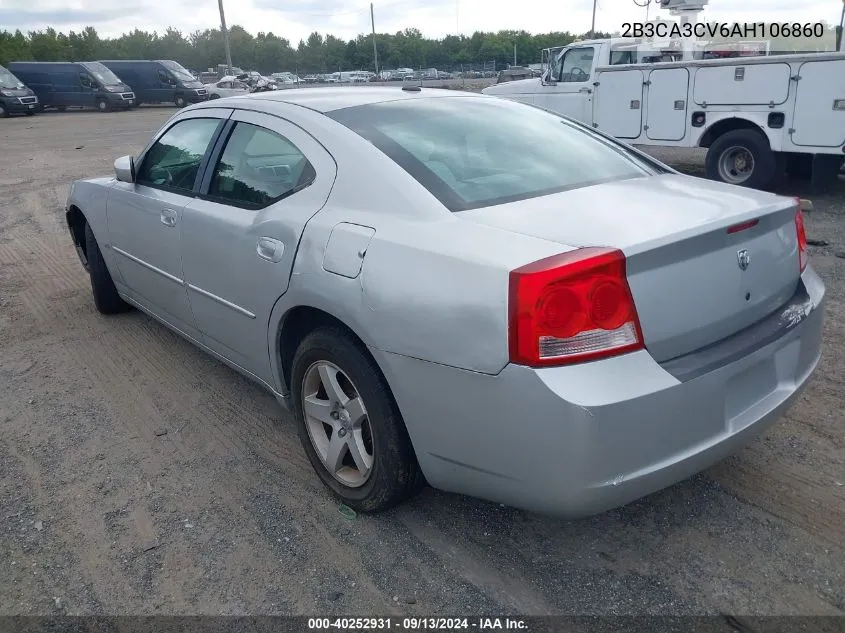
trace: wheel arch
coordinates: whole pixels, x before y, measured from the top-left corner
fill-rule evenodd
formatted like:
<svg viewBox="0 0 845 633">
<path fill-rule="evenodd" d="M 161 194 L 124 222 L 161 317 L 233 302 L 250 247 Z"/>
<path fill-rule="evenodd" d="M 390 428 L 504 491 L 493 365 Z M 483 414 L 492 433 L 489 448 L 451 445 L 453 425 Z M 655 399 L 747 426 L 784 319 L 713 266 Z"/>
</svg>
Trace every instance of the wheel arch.
<svg viewBox="0 0 845 633">
<path fill-rule="evenodd" d="M 733 116 L 718 120 L 709 126 L 699 139 L 698 146 L 704 148 L 710 148 L 715 141 L 726 133 L 738 130 L 750 130 L 759 132 L 766 140 L 771 148 L 772 142 L 763 126 L 749 119 Z"/>
<path fill-rule="evenodd" d="M 324 309 L 305 304 L 301 304 L 288 309 L 281 318 L 275 329 L 273 352 L 277 367 L 276 371 L 279 384 L 289 395 L 290 391 L 290 376 L 294 356 L 302 340 L 311 332 L 321 327 L 334 326 L 339 328 L 347 334 L 372 359 L 387 382 L 386 377 L 376 358 L 372 355 L 363 337 L 352 327 L 348 325 L 345 321 Z"/>
<path fill-rule="evenodd" d="M 88 222 L 87 218 L 78 206 L 71 204 L 68 208 L 65 214 L 67 225 L 75 248 L 85 269 L 89 269 L 88 262 L 87 247 L 85 235 L 85 227 Z"/>
</svg>

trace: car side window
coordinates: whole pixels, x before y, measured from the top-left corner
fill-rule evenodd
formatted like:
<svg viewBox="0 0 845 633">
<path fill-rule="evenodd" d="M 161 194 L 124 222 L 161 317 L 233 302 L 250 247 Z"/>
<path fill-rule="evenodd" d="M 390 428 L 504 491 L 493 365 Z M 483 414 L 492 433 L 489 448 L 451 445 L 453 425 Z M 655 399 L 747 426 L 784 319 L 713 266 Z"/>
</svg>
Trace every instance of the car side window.
<svg viewBox="0 0 845 633">
<path fill-rule="evenodd" d="M 162 70 L 158 70 L 157 73 L 158 78 L 160 82 L 165 84 L 169 84 L 169 78 L 167 74 Z"/>
<path fill-rule="evenodd" d="M 558 81 L 563 82 L 568 82 L 579 83 L 589 81 L 593 62 L 594 51 L 594 47 L 582 47 L 568 50 L 563 57 Z"/>
<path fill-rule="evenodd" d="M 211 118 L 184 119 L 172 126 L 149 150 L 143 160 L 136 179 L 138 184 L 171 190 L 181 193 L 188 193 L 193 190 L 199 167 L 219 124 L 219 120 Z"/>
<path fill-rule="evenodd" d="M 79 77 L 80 79 L 80 83 L 83 87 L 90 88 L 92 87 L 92 83 L 90 77 L 84 73 L 80 73 Z"/>
<path fill-rule="evenodd" d="M 311 184 L 317 176 L 313 166 L 296 146 L 283 136 L 267 129 L 248 123 L 238 122 L 234 128 L 215 168 L 208 193 L 209 197 L 237 206 L 256 209 L 265 207 L 295 193 Z"/>
</svg>

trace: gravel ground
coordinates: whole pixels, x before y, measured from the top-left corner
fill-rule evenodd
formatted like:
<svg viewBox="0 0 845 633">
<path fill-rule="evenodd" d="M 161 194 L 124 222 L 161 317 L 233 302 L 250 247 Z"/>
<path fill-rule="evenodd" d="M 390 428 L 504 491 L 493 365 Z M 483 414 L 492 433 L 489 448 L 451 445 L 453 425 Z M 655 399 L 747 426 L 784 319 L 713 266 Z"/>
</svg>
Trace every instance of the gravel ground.
<svg viewBox="0 0 845 633">
<path fill-rule="evenodd" d="M 809 238 L 825 242 L 812 248 L 812 261 L 829 288 L 822 363 L 804 395 L 767 435 L 716 468 L 629 506 L 587 520 L 564 522 L 431 490 L 401 508 L 376 517 L 345 518 L 315 476 L 297 441 L 293 422 L 272 397 L 137 311 L 109 319 L 95 313 L 88 281 L 63 226 L 63 204 L 72 179 L 111 173 L 113 158 L 138 151 L 174 109 L 144 108 L 126 113 L 72 112 L 1 121 L 5 150 L 0 159 L 0 614 L 492 614 L 774 614 L 843 615 L 845 604 L 845 421 L 843 406 L 845 318 L 845 182 L 834 196 L 818 197 L 809 220 Z M 700 152 L 671 150 L 656 155 L 693 175 L 703 172 Z M 783 193 L 802 194 L 800 187 L 785 185 Z"/>
</svg>

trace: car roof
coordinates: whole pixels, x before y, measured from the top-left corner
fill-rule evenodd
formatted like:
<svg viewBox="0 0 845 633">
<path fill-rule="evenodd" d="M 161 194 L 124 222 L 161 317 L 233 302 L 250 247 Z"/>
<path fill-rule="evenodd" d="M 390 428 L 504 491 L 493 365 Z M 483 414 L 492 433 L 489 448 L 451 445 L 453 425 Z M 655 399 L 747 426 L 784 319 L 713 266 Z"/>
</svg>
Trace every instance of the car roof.
<svg viewBox="0 0 845 633">
<path fill-rule="evenodd" d="M 467 96 L 482 96 L 474 93 L 443 89 L 422 88 L 417 91 L 411 91 L 398 87 L 374 87 L 361 86 L 357 87 L 321 87 L 293 89 L 256 93 L 236 98 L 241 99 L 260 100 L 287 103 L 302 106 L 323 113 L 351 107 L 367 105 L 378 103 L 418 98 L 437 98 Z M 222 100 L 214 102 L 219 106 Z"/>
</svg>

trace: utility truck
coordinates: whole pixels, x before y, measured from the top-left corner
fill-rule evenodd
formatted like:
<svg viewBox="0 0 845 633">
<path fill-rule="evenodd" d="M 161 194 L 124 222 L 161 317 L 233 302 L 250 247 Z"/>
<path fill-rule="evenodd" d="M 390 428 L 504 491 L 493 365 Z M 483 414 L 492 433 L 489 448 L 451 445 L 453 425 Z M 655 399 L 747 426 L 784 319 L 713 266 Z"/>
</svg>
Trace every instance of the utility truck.
<svg viewBox="0 0 845 633">
<path fill-rule="evenodd" d="M 695 59 L 703 48 L 696 41 L 669 42 L 670 46 L 629 38 L 578 41 L 555 52 L 547 70 L 540 77 L 485 87 L 484 93 L 529 103 L 572 118 L 632 145 L 707 148 L 706 171 L 710 179 L 756 188 L 766 188 L 783 176 L 810 178 L 815 192 L 823 191 L 835 182 L 845 159 L 845 51 L 838 52 L 777 55 L 762 55 L 721 59 Z M 708 0 L 663 0 L 663 7 L 698 12 Z M 654 58 L 673 60 L 653 63 Z"/>
</svg>

